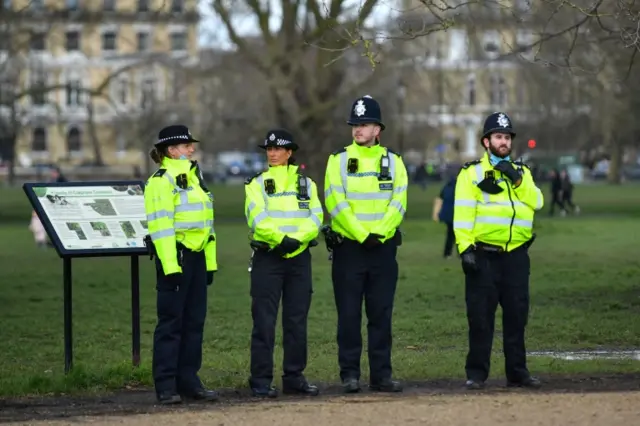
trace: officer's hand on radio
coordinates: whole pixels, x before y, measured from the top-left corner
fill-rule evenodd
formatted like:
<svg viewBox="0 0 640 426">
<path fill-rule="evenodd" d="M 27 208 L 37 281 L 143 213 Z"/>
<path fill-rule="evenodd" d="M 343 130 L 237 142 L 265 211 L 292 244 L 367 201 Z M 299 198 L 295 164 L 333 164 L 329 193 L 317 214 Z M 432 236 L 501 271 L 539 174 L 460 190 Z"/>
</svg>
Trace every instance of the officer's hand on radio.
<svg viewBox="0 0 640 426">
<path fill-rule="evenodd" d="M 177 290 L 181 284 L 182 282 L 182 273 L 171 273 L 173 274 L 166 275 L 165 278 L 166 281 L 168 286 Z"/>
<path fill-rule="evenodd" d="M 518 172 L 509 161 L 502 160 L 493 168 L 503 173 L 515 186 L 519 185 L 521 180 L 521 176 Z"/>
<path fill-rule="evenodd" d="M 285 236 L 280 244 L 280 249 L 281 249 L 283 253 L 287 254 L 291 253 L 295 251 L 300 247 L 301 243 L 301 242 L 295 239 Z"/>
<path fill-rule="evenodd" d="M 207 271 L 207 282 L 206 280 L 207 286 L 209 286 L 213 283 L 214 277 L 214 272 L 212 271 Z"/>
<path fill-rule="evenodd" d="M 460 257 L 461 257 L 463 271 L 466 273 L 470 273 L 475 272 L 478 270 L 476 255 L 474 250 L 474 246 L 471 246 L 461 253 Z"/>
<path fill-rule="evenodd" d="M 380 239 L 384 237 L 378 234 L 376 234 L 370 233 L 367 237 L 363 242 L 364 247 L 368 249 L 374 248 L 378 246 L 382 245 L 382 243 Z"/>
</svg>

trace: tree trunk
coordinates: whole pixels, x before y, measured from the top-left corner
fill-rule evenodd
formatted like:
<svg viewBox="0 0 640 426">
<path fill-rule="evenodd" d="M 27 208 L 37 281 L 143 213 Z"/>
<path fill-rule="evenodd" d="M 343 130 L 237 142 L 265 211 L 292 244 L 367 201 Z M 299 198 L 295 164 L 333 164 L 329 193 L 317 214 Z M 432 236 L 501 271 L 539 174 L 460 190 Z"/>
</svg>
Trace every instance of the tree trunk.
<svg viewBox="0 0 640 426">
<path fill-rule="evenodd" d="M 610 154 L 611 158 L 609 164 L 608 182 L 611 184 L 618 185 L 621 183 L 622 172 L 621 170 L 622 166 L 623 148 L 621 144 L 618 139 L 614 136 L 611 141 L 610 148 Z"/>
</svg>

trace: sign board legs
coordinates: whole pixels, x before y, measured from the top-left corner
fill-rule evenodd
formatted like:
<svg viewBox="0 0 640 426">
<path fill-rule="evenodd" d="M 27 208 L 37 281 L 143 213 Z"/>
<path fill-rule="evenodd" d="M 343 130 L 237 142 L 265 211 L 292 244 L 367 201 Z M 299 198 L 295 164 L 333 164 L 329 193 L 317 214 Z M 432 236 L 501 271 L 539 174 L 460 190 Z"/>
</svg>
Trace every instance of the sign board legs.
<svg viewBox="0 0 640 426">
<path fill-rule="evenodd" d="M 64 293 L 63 298 L 64 308 L 64 337 L 65 375 L 69 372 L 72 367 L 73 360 L 72 329 L 72 273 L 71 258 L 65 257 L 63 260 L 63 279 Z"/>
<path fill-rule="evenodd" d="M 137 367 L 140 365 L 140 302 L 139 275 L 139 257 L 135 255 L 131 257 L 131 292 L 132 326 L 132 364 Z"/>
</svg>

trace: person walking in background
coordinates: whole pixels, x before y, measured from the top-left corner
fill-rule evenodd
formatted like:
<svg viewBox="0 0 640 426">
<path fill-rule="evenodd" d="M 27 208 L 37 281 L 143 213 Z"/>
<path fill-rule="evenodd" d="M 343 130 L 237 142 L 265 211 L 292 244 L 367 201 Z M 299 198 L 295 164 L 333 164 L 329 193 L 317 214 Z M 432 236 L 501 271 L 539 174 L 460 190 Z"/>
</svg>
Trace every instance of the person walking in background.
<svg viewBox="0 0 640 426">
<path fill-rule="evenodd" d="M 549 216 L 553 216 L 555 207 L 557 204 L 560 208 L 561 216 L 565 216 L 567 212 L 563 202 L 562 183 L 559 171 L 555 169 L 550 172 L 550 176 L 551 184 L 550 184 L 552 200 L 549 212 Z"/>
<path fill-rule="evenodd" d="M 446 226 L 445 242 L 443 256 L 445 259 L 449 259 L 452 254 L 455 238 L 453 227 L 454 202 L 455 198 L 455 189 L 458 169 L 451 172 L 451 177 L 443 187 L 440 192 L 439 196 L 434 199 L 434 207 L 432 215 L 434 221 L 444 223 Z"/>
<path fill-rule="evenodd" d="M 569 175 L 566 170 L 562 170 L 559 177 L 560 179 L 561 197 L 561 201 L 563 205 L 565 212 L 569 206 L 573 209 L 574 213 L 579 214 L 580 210 L 579 206 L 575 205 L 572 201 L 573 195 L 573 191 L 574 187 L 572 183 Z"/>
<path fill-rule="evenodd" d="M 213 197 L 205 184 L 197 162 L 191 160 L 195 150 L 195 140 L 185 125 L 174 125 L 163 128 L 159 133 L 157 142 L 149 155 L 160 168 L 148 179 L 144 193 L 145 212 L 147 216 L 149 235 L 145 237 L 145 243 L 155 257 L 157 301 L 157 324 L 154 332 L 152 370 L 157 399 L 160 404 L 179 404 L 183 398 L 212 401 L 218 399 L 218 392 L 204 388 L 198 375 L 202 362 L 203 333 L 207 310 L 208 286 L 212 284 L 217 266 L 217 246 L 214 228 Z"/>
<path fill-rule="evenodd" d="M 33 210 L 29 227 L 29 229 L 33 234 L 35 242 L 38 247 L 42 249 L 47 247 L 47 237 L 46 232 L 35 210 Z"/>
</svg>

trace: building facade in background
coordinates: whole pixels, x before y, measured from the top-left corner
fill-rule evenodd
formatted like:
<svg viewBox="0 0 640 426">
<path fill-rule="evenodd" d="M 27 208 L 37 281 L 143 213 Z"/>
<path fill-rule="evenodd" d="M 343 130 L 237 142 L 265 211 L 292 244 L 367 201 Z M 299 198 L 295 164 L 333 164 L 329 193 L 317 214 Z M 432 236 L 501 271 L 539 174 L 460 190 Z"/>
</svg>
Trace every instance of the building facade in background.
<svg viewBox="0 0 640 426">
<path fill-rule="evenodd" d="M 456 25 L 444 31 L 438 30 L 430 34 L 406 41 L 401 44 L 405 58 L 400 65 L 400 74 L 404 85 L 408 88 L 404 102 L 404 120 L 407 128 L 425 123 L 434 129 L 424 145 L 430 156 L 439 155 L 449 158 L 471 159 L 477 157 L 480 151 L 479 138 L 485 117 L 493 111 L 502 110 L 507 111 L 517 123 L 526 119 L 529 104 L 526 81 L 523 77 L 523 68 L 533 56 L 532 49 L 522 49 L 534 41 L 534 35 L 526 24 L 526 17 L 530 11 L 530 0 L 514 0 L 502 2 L 489 2 L 471 5 L 448 11 L 455 14 Z M 407 29 L 427 31 L 435 21 L 423 4 L 417 0 L 400 0 Z M 443 0 L 447 6 L 454 7 L 456 2 L 452 0 Z M 523 17 L 523 23 L 516 20 L 514 16 Z"/>
<path fill-rule="evenodd" d="M 17 139 L 15 156 L 17 165 L 54 164 L 60 165 L 121 164 L 140 164 L 162 125 L 169 120 L 188 119 L 193 109 L 195 90 L 189 83 L 188 73 L 197 63 L 197 29 L 199 18 L 194 0 L 3 0 L 0 22 L 3 42 L 0 46 L 0 108 L 3 132 L 15 132 Z"/>
</svg>

